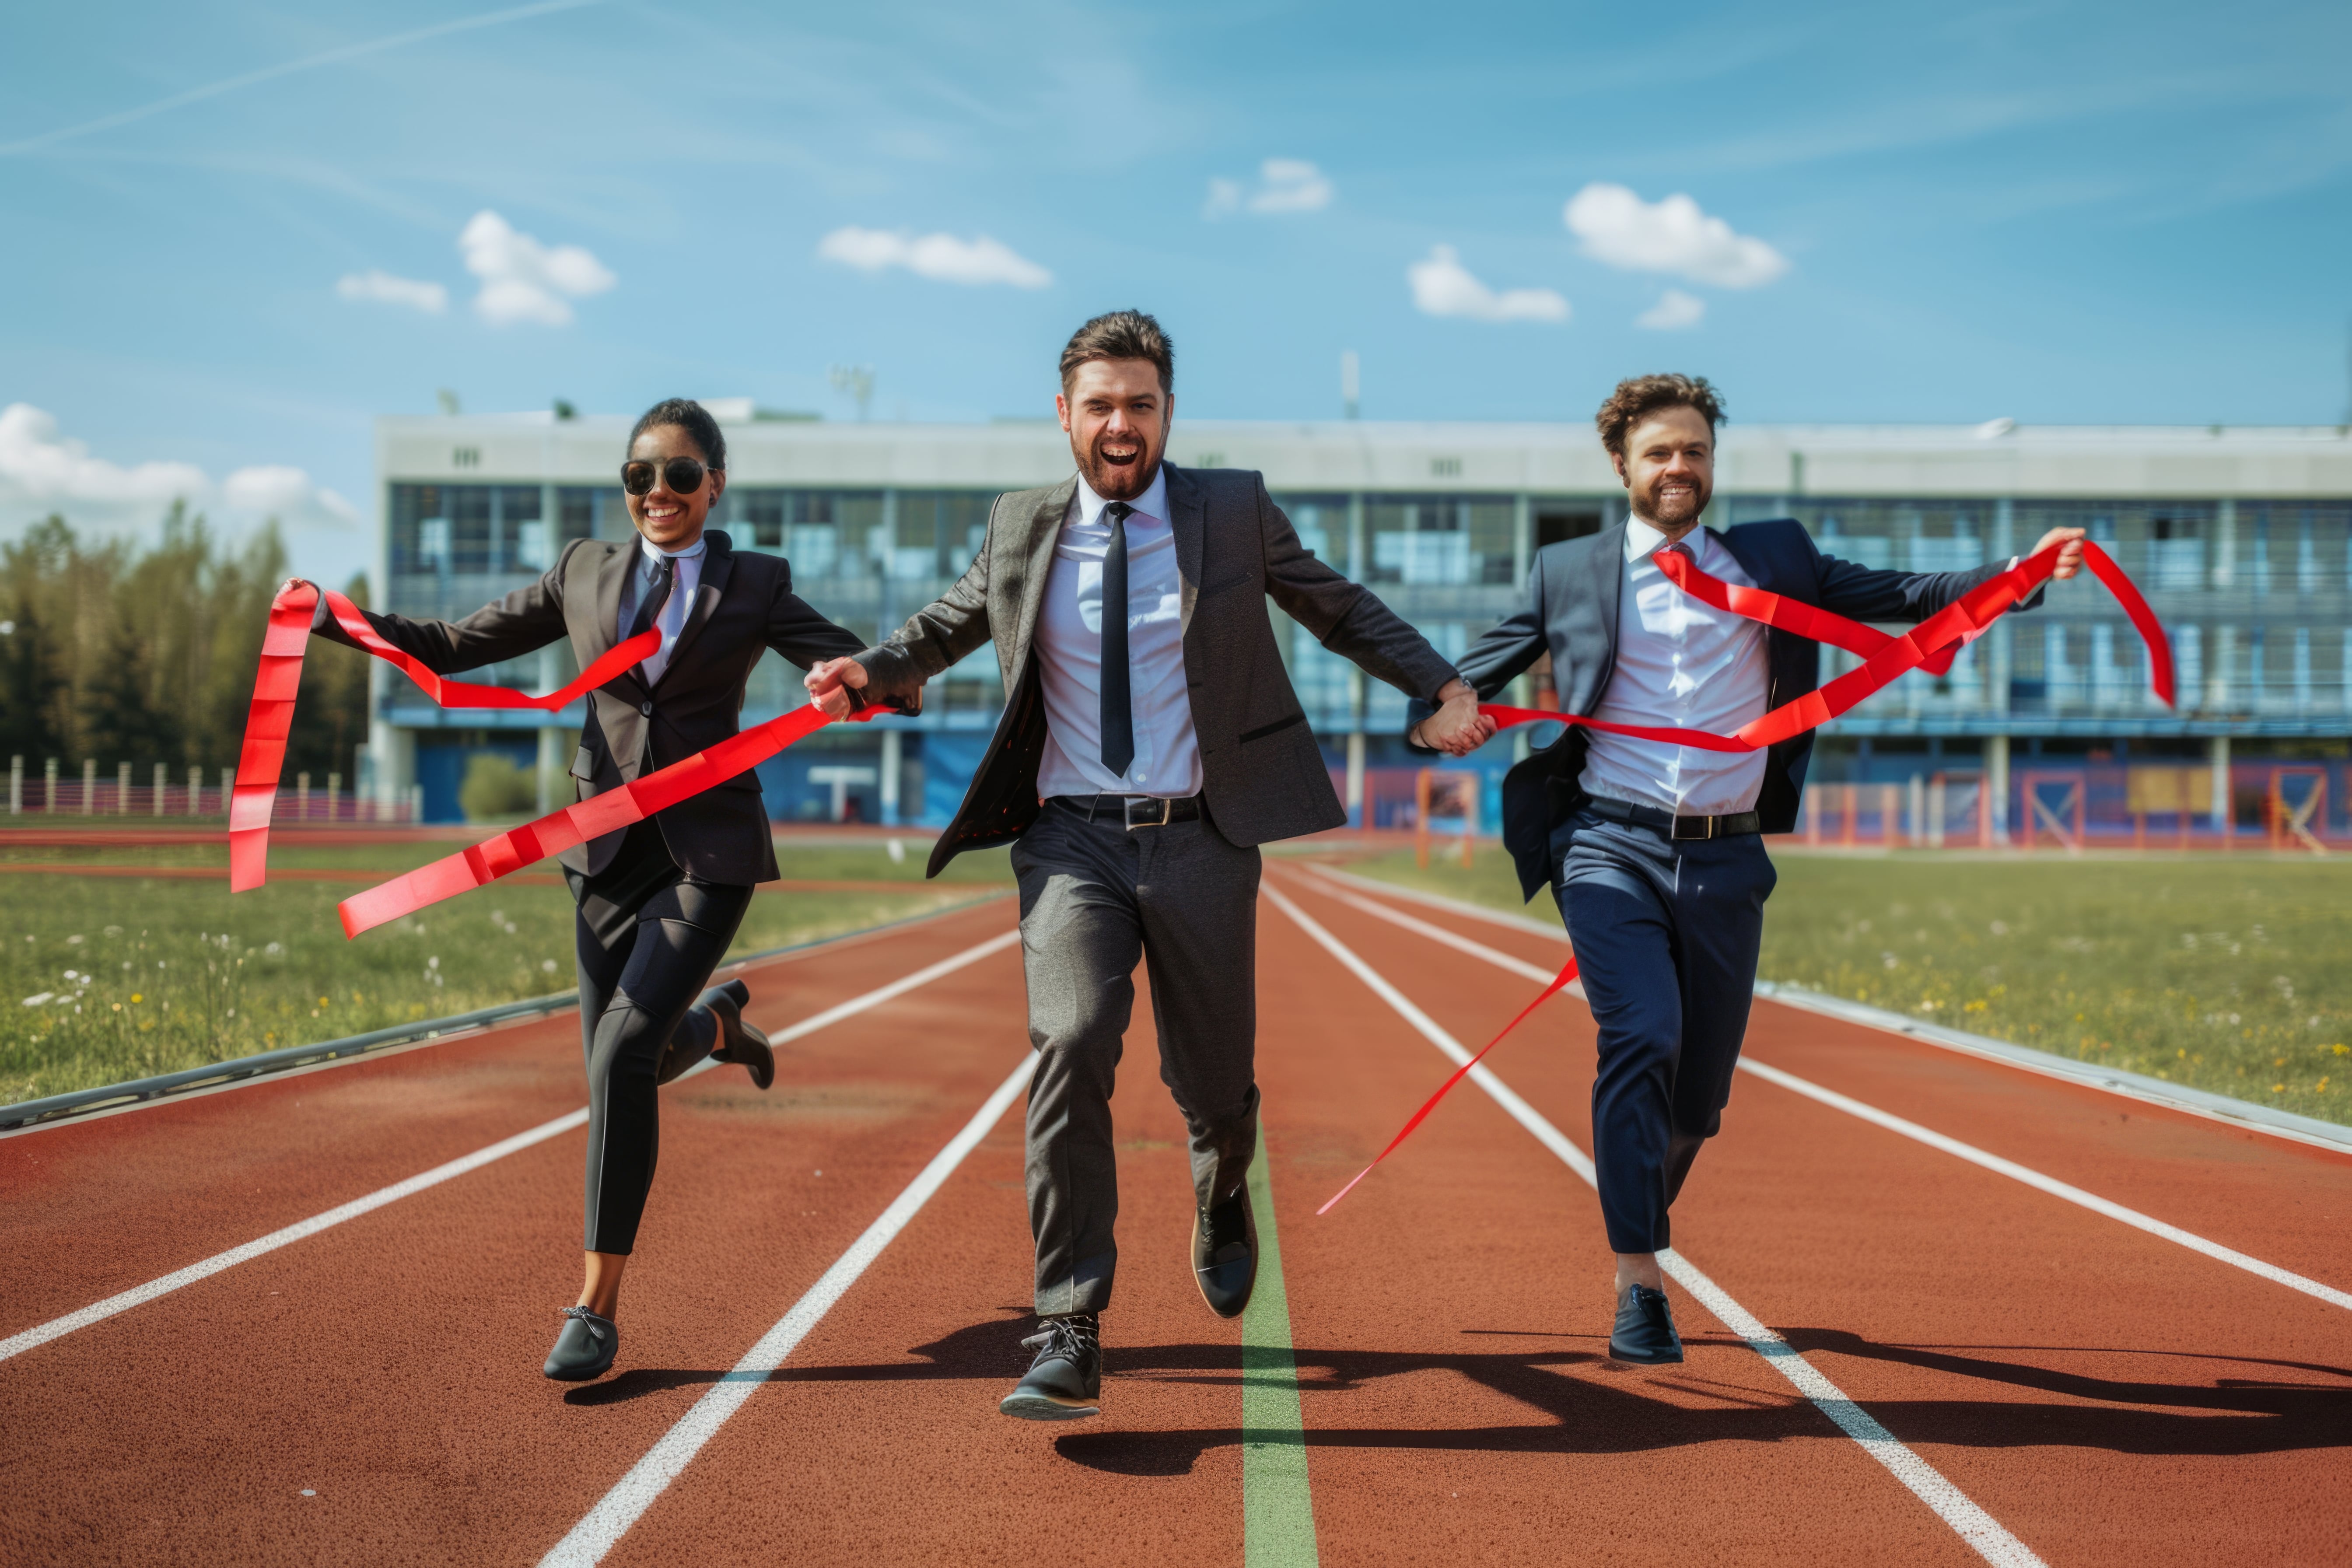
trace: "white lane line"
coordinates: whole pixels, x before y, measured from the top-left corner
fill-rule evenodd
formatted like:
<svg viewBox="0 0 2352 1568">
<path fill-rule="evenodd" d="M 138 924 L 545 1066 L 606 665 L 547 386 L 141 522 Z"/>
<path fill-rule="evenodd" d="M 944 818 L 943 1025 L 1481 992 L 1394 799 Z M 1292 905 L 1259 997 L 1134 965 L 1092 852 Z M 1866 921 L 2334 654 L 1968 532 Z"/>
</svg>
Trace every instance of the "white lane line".
<svg viewBox="0 0 2352 1568">
<path fill-rule="evenodd" d="M 2001 1568 L 2041 1568 L 2042 1560 L 1848 1396 L 1791 1346 L 1755 1318 L 1681 1254 L 1669 1250 L 1659 1254 L 1660 1264 L 1671 1276 L 1943 1521 L 1986 1561 Z M 1469 1061 L 1473 1055 L 1379 973 L 1281 892 L 1269 886 L 1263 890 L 1294 922 L 1458 1066 Z M 1483 1065 L 1471 1069 L 1469 1079 L 1589 1184 L 1597 1184 L 1591 1160 Z"/>
<path fill-rule="evenodd" d="M 1009 1107 L 1034 1072 L 1034 1058 L 1024 1057 L 966 1125 L 772 1329 L 714 1385 L 541 1561 L 543 1565 L 584 1565 L 599 1563 L 725 1423 L 774 1372 L 923 1206 Z"/>
<path fill-rule="evenodd" d="M 0 1362 L 220 1272 L 464 1174 L 586 1123 L 590 1111 L 581 1109 L 281 1229 L 0 1341 Z M 1021 934 L 1016 929 L 819 1014 L 771 1037 L 772 1043 L 788 1042 L 875 1006 L 1018 942 Z M 717 1064 L 706 1060 L 678 1080 Z"/>
<path fill-rule="evenodd" d="M 1549 971 L 1351 892 L 1321 889 L 1328 897 L 1428 939 L 1545 985 L 1556 977 L 1556 971 Z M 1582 998 L 1583 992 L 1580 982 L 1563 989 Z"/>
<path fill-rule="evenodd" d="M 2011 1161 L 1759 1061 L 1742 1058 L 1740 1068 L 1810 1099 L 2126 1225 L 2339 1307 L 2352 1310 L 2352 1294 L 2292 1272 Z"/>
<path fill-rule="evenodd" d="M 350 1202 L 1 1341 L 0 1362 L 264 1255 L 515 1153 L 588 1122 L 585 1107 Z"/>
<path fill-rule="evenodd" d="M 2352 1310 L 2352 1293 L 2294 1273 L 1968 1143 L 1743 1055 L 1740 1069 L 1828 1106 L 2144 1232 L 2339 1307 Z M 1547 983 L 1552 976 L 1534 965 L 1352 895 L 1332 891 L 1328 895 L 1405 929 L 1412 930 L 1516 974 Z"/>
</svg>

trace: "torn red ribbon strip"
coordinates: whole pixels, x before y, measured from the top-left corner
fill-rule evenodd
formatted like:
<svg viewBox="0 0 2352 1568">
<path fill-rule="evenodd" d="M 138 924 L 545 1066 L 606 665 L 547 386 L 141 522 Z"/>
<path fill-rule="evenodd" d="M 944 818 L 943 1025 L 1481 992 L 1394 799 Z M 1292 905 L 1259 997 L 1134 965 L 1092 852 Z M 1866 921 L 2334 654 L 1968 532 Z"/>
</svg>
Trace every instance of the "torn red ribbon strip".
<svg viewBox="0 0 2352 1568">
<path fill-rule="evenodd" d="M 621 828 L 738 775 L 832 721 L 808 707 L 747 731 L 680 762 L 369 889 L 339 906 L 349 936 L 474 888 L 574 845 Z M 319 590 L 303 582 L 283 587 L 272 604 L 230 812 L 231 889 L 239 892 L 266 883 L 268 830 Z M 506 688 L 447 680 L 382 638 L 348 598 L 329 590 L 325 601 L 337 624 L 368 653 L 397 667 L 441 707 L 556 710 L 632 668 L 659 647 L 659 632 L 647 630 L 600 656 L 577 678 L 555 692 L 535 697 Z"/>
</svg>

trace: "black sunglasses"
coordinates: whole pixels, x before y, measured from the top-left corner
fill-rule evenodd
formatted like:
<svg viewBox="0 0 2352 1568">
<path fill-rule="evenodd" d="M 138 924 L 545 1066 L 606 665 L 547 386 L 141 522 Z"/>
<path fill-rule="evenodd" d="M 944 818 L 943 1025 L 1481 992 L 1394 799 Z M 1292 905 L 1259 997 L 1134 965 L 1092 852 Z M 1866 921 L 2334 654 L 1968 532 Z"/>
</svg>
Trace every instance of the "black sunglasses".
<svg viewBox="0 0 2352 1568">
<path fill-rule="evenodd" d="M 691 495 L 700 489 L 707 471 L 705 464 L 694 458 L 677 456 L 659 465 L 648 460 L 633 460 L 625 463 L 622 469 L 623 485 L 628 495 L 643 497 L 654 489 L 657 472 L 670 491 L 681 495 Z"/>
</svg>

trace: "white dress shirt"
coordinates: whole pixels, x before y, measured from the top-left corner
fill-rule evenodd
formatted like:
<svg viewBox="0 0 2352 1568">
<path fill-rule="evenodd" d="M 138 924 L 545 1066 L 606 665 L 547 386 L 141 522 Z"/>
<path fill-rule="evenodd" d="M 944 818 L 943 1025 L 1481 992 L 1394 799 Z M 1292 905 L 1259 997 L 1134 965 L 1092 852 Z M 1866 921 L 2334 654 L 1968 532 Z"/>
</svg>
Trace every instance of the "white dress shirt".
<svg viewBox="0 0 2352 1568">
<path fill-rule="evenodd" d="M 1621 723 L 1698 729 L 1726 735 L 1765 713 L 1769 698 L 1766 630 L 1762 624 L 1712 607 L 1674 585 L 1652 559 L 1665 535 L 1637 517 L 1627 522 L 1614 668 L 1593 717 Z M 1591 733 L 1580 785 L 1588 795 L 1656 807 L 1677 815 L 1718 816 L 1754 810 L 1765 774 L 1767 752 L 1720 752 L 1596 731 Z M 1698 527 L 1681 541 L 1700 570 L 1727 584 L 1757 585 L 1714 533 Z"/>
<path fill-rule="evenodd" d="M 650 687 L 661 679 L 691 610 L 708 542 L 698 537 L 694 544 L 678 552 L 666 552 L 640 535 L 643 562 L 633 566 L 633 583 L 621 608 L 619 631 L 625 638 L 648 585 L 646 573 L 667 556 L 675 563 L 672 589 L 654 624 L 663 638 L 657 650 L 639 664 L 645 683 Z"/>
<path fill-rule="evenodd" d="M 1112 794 L 1180 797 L 1198 794 L 1203 781 L 1183 661 L 1181 581 L 1171 528 L 1163 466 L 1126 519 L 1129 647 L 1134 755 L 1125 777 L 1110 772 L 1101 761 L 1102 580 L 1111 528 L 1101 514 L 1108 504 L 1081 477 L 1055 546 L 1036 637 L 1048 731 L 1038 779 L 1041 796 Z"/>
</svg>

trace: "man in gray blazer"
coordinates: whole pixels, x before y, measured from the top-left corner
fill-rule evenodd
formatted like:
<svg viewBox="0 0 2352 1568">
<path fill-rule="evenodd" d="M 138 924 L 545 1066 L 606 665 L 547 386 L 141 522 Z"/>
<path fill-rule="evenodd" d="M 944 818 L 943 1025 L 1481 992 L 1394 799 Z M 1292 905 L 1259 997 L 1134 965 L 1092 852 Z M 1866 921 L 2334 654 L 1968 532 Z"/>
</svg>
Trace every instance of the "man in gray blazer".
<svg viewBox="0 0 2352 1568">
<path fill-rule="evenodd" d="M 992 637 L 1008 702 L 964 803 L 930 857 L 933 873 L 961 850 L 1011 841 L 1021 898 L 1031 1037 L 1039 1058 L 1027 1110 L 1026 1187 L 1035 1248 L 1035 1362 L 1001 1409 L 1023 1419 L 1065 1419 L 1099 1413 L 1099 1317 L 1113 1292 L 1117 1184 L 1108 1102 L 1133 1000 L 1132 973 L 1139 956 L 1149 966 L 1163 1076 L 1188 1123 L 1196 1205 L 1192 1259 L 1203 1300 L 1223 1317 L 1240 1314 L 1254 1287 L 1257 1247 L 1244 1182 L 1259 1131 L 1255 1078 L 1255 915 L 1262 843 L 1344 825 L 1346 816 L 1283 663 L 1265 604 L 1268 596 L 1329 648 L 1434 709 L 1423 732 L 1434 743 L 1466 741 L 1478 727 L 1475 696 L 1448 663 L 1372 594 L 1312 556 L 1254 472 L 1181 469 L 1162 461 L 1172 410 L 1172 351 L 1154 320 L 1123 310 L 1087 321 L 1063 351 L 1058 407 L 1079 471 L 1057 485 L 999 498 L 980 554 L 960 582 L 880 646 L 811 670 L 810 691 L 831 710 L 851 695 L 905 702 L 926 682 Z"/>
</svg>

